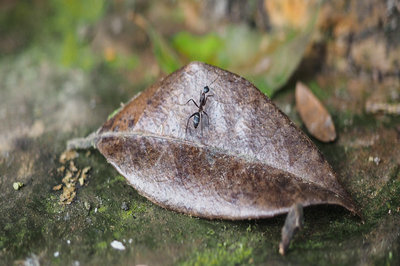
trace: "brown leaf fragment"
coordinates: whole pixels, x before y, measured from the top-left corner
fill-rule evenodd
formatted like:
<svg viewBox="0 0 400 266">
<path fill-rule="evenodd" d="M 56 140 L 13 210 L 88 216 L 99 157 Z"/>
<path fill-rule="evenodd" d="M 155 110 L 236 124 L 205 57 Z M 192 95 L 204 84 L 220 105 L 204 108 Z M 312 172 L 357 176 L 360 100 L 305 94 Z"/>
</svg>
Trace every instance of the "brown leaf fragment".
<svg viewBox="0 0 400 266">
<path fill-rule="evenodd" d="M 63 152 L 60 156 L 59 161 L 61 164 L 65 164 L 66 162 L 74 159 L 78 157 L 79 154 L 74 150 L 67 150 Z"/>
<path fill-rule="evenodd" d="M 68 170 L 67 170 L 65 175 L 63 179 L 62 180 L 63 183 L 66 184 L 71 183 L 71 178 L 73 177 L 72 173 Z"/>
<path fill-rule="evenodd" d="M 285 223 L 282 229 L 282 239 L 279 245 L 279 252 L 281 255 L 285 255 L 290 243 L 290 242 L 297 230 L 301 230 L 303 226 L 303 208 L 301 204 L 297 203 L 290 208 L 289 213 L 288 213 L 286 218 Z"/>
<path fill-rule="evenodd" d="M 74 176 L 71 180 L 71 183 L 72 181 L 75 185 L 77 183 L 79 179 L 81 174 L 81 170 L 78 170 Z"/>
<path fill-rule="evenodd" d="M 80 187 L 81 186 L 83 186 L 86 179 L 87 179 L 87 175 L 91 168 L 92 167 L 89 166 L 85 167 L 82 171 L 80 176 L 78 180 L 79 180 Z"/>
<path fill-rule="evenodd" d="M 54 190 L 52 191 L 57 191 L 61 189 L 62 188 L 62 184 L 58 184 L 60 185 L 57 185 L 52 188 Z"/>
<path fill-rule="evenodd" d="M 69 166 L 69 170 L 73 172 L 79 171 L 77 170 L 79 169 L 75 166 L 74 161 L 71 160 Z"/>
<path fill-rule="evenodd" d="M 208 218 L 220 218 L 236 220 L 254 218 L 265 218 L 288 212 L 294 204 L 299 203 L 304 207 L 317 204 L 338 204 L 357 214 L 357 210 L 352 200 L 337 180 L 336 175 L 326 160 L 309 138 L 263 94 L 248 81 L 241 77 L 213 66 L 198 62 L 193 62 L 168 76 L 135 97 L 101 127 L 90 139 L 113 166 L 143 195 L 160 206 L 191 215 Z M 199 122 L 196 127 L 195 118 Z"/>
<path fill-rule="evenodd" d="M 334 124 L 330 115 L 326 109 L 322 104 L 306 86 L 302 82 L 297 82 L 295 96 L 296 94 L 296 106 L 302 120 L 305 124 L 307 129 L 314 137 L 323 142 L 330 142 L 336 140 L 336 133 Z"/>
<path fill-rule="evenodd" d="M 76 175 L 72 175 L 74 174 L 69 170 L 66 170 L 66 173 L 62 180 L 63 184 L 65 185 L 61 188 L 63 188 L 63 192 L 60 196 L 60 203 L 65 204 L 71 204 L 76 195 L 76 188 L 77 176 L 78 174 L 78 177 L 80 173 L 80 169 Z"/>
<path fill-rule="evenodd" d="M 65 169 L 65 166 L 59 166 L 61 167 L 57 168 L 57 172 L 60 174 L 64 173 Z"/>
<path fill-rule="evenodd" d="M 63 188 L 63 192 L 60 196 L 60 203 L 65 204 L 71 204 L 76 195 L 75 186 L 72 186 L 68 187 L 64 186 Z"/>
<path fill-rule="evenodd" d="M 67 168 L 63 165 L 57 169 L 57 172 L 62 173 L 65 171 L 65 174 L 62 180 L 62 184 L 53 187 L 54 192 L 63 188 L 63 192 L 60 196 L 60 204 L 71 204 L 74 199 L 76 195 L 76 190 L 77 182 L 79 182 L 80 186 L 83 186 L 91 168 L 89 165 L 81 170 L 77 168 L 73 159 L 78 158 L 78 153 L 71 149 L 67 149 L 60 157 L 60 163 L 66 164 L 69 160 L 69 164 Z"/>
</svg>

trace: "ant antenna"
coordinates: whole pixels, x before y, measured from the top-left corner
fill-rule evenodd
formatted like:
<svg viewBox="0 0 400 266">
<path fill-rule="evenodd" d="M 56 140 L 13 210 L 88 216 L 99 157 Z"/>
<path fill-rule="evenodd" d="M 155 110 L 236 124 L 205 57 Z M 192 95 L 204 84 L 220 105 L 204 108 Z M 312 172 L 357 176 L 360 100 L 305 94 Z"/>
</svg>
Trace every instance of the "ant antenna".
<svg viewBox="0 0 400 266">
<path fill-rule="evenodd" d="M 206 85 L 206 87 L 207 87 L 211 86 L 214 82 L 218 80 L 220 77 L 218 74 L 217 76 L 211 83 Z M 207 81 L 208 79 L 208 75 L 211 70 L 208 70 L 207 73 Z"/>
<path fill-rule="evenodd" d="M 212 83 L 211 83 L 207 86 L 210 86 L 220 77 L 218 76 L 217 76 Z"/>
</svg>

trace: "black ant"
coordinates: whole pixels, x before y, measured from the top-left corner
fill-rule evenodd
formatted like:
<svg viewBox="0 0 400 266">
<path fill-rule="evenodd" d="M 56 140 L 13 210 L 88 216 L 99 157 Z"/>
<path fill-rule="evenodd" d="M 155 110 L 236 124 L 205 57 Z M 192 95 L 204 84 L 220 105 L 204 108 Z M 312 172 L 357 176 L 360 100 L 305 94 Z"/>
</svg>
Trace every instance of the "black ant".
<svg viewBox="0 0 400 266">
<path fill-rule="evenodd" d="M 186 132 L 187 134 L 187 130 L 189 123 L 190 120 L 193 116 L 193 125 L 196 129 L 201 121 L 201 120 L 204 113 L 207 117 L 207 121 L 209 125 L 209 117 L 208 115 L 203 109 L 207 101 L 208 97 L 210 97 L 214 96 L 213 94 L 205 96 L 207 92 L 208 94 L 209 90 L 210 90 L 208 86 L 205 86 L 202 91 L 201 90 L 199 104 L 196 103 L 193 99 L 189 99 L 186 104 L 192 101 L 198 109 L 198 111 L 194 113 L 189 117 L 187 121 Z"/>
</svg>

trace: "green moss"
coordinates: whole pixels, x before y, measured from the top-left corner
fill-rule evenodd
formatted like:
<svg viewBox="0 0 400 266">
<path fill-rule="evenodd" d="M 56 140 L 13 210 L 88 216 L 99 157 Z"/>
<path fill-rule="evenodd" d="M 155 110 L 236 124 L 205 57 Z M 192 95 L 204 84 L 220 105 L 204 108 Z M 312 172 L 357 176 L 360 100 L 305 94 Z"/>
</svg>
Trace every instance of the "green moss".
<svg viewBox="0 0 400 266">
<path fill-rule="evenodd" d="M 251 264 L 253 260 L 251 257 L 252 253 L 252 248 L 247 247 L 241 243 L 230 243 L 224 242 L 219 244 L 214 248 L 210 248 L 200 252 L 195 252 L 192 258 L 186 261 L 181 263 L 181 265 L 239 265 Z"/>
<path fill-rule="evenodd" d="M 308 249 L 315 249 L 322 248 L 324 247 L 324 243 L 320 241 L 311 240 L 307 240 L 303 245 L 302 243 L 303 248 Z"/>
<path fill-rule="evenodd" d="M 107 183 L 110 185 L 112 185 L 117 182 L 123 182 L 125 185 L 126 181 L 125 177 L 124 177 L 121 175 L 117 175 Z"/>
<path fill-rule="evenodd" d="M 113 233 L 113 237 L 116 239 L 121 239 L 122 237 L 122 233 L 118 231 L 117 231 Z"/>
<path fill-rule="evenodd" d="M 99 207 L 98 210 L 99 213 L 105 213 L 107 211 L 108 207 L 104 205 L 103 205 Z"/>
<path fill-rule="evenodd" d="M 44 201 L 44 203 L 45 209 L 48 214 L 55 214 L 60 213 L 64 210 L 65 206 L 65 205 L 59 203 L 59 192 L 53 192 L 48 195 L 48 196 Z"/>
<path fill-rule="evenodd" d="M 8 223 L 4 226 L 3 230 L 8 230 L 12 229 L 13 225 L 10 223 Z"/>
<path fill-rule="evenodd" d="M 127 210 L 129 211 L 121 211 L 121 218 L 125 221 L 132 219 L 133 219 L 134 213 L 132 210 Z"/>
<path fill-rule="evenodd" d="M 100 250 L 105 250 L 107 247 L 107 242 L 105 241 L 100 241 L 102 242 L 98 242 L 96 245 L 96 248 Z"/>
<path fill-rule="evenodd" d="M 383 186 L 381 188 L 377 193 L 376 197 L 372 200 L 370 202 L 366 207 L 363 212 L 367 219 L 372 222 L 373 221 L 375 222 L 388 213 L 389 211 L 395 213 L 398 206 L 400 206 L 400 197 L 399 199 L 400 191 L 400 166 L 398 165 L 392 168 L 389 172 L 389 181 Z"/>
<path fill-rule="evenodd" d="M 129 210 L 125 211 L 121 210 L 120 213 L 122 220 L 126 222 L 126 221 L 134 219 L 137 215 L 145 213 L 147 207 L 145 203 L 133 201 L 130 205 Z"/>
</svg>

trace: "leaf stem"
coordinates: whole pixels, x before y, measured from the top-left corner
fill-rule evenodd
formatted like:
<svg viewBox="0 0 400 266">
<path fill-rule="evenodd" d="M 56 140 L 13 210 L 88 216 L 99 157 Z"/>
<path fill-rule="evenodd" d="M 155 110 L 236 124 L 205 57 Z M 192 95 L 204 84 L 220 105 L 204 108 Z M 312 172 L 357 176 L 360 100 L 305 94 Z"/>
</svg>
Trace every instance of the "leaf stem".
<svg viewBox="0 0 400 266">
<path fill-rule="evenodd" d="M 84 138 L 77 138 L 71 139 L 67 141 L 67 150 L 78 149 L 88 149 L 93 148 L 97 149 L 96 144 L 99 138 L 99 135 L 95 132 L 91 133 L 91 134 Z"/>
</svg>

